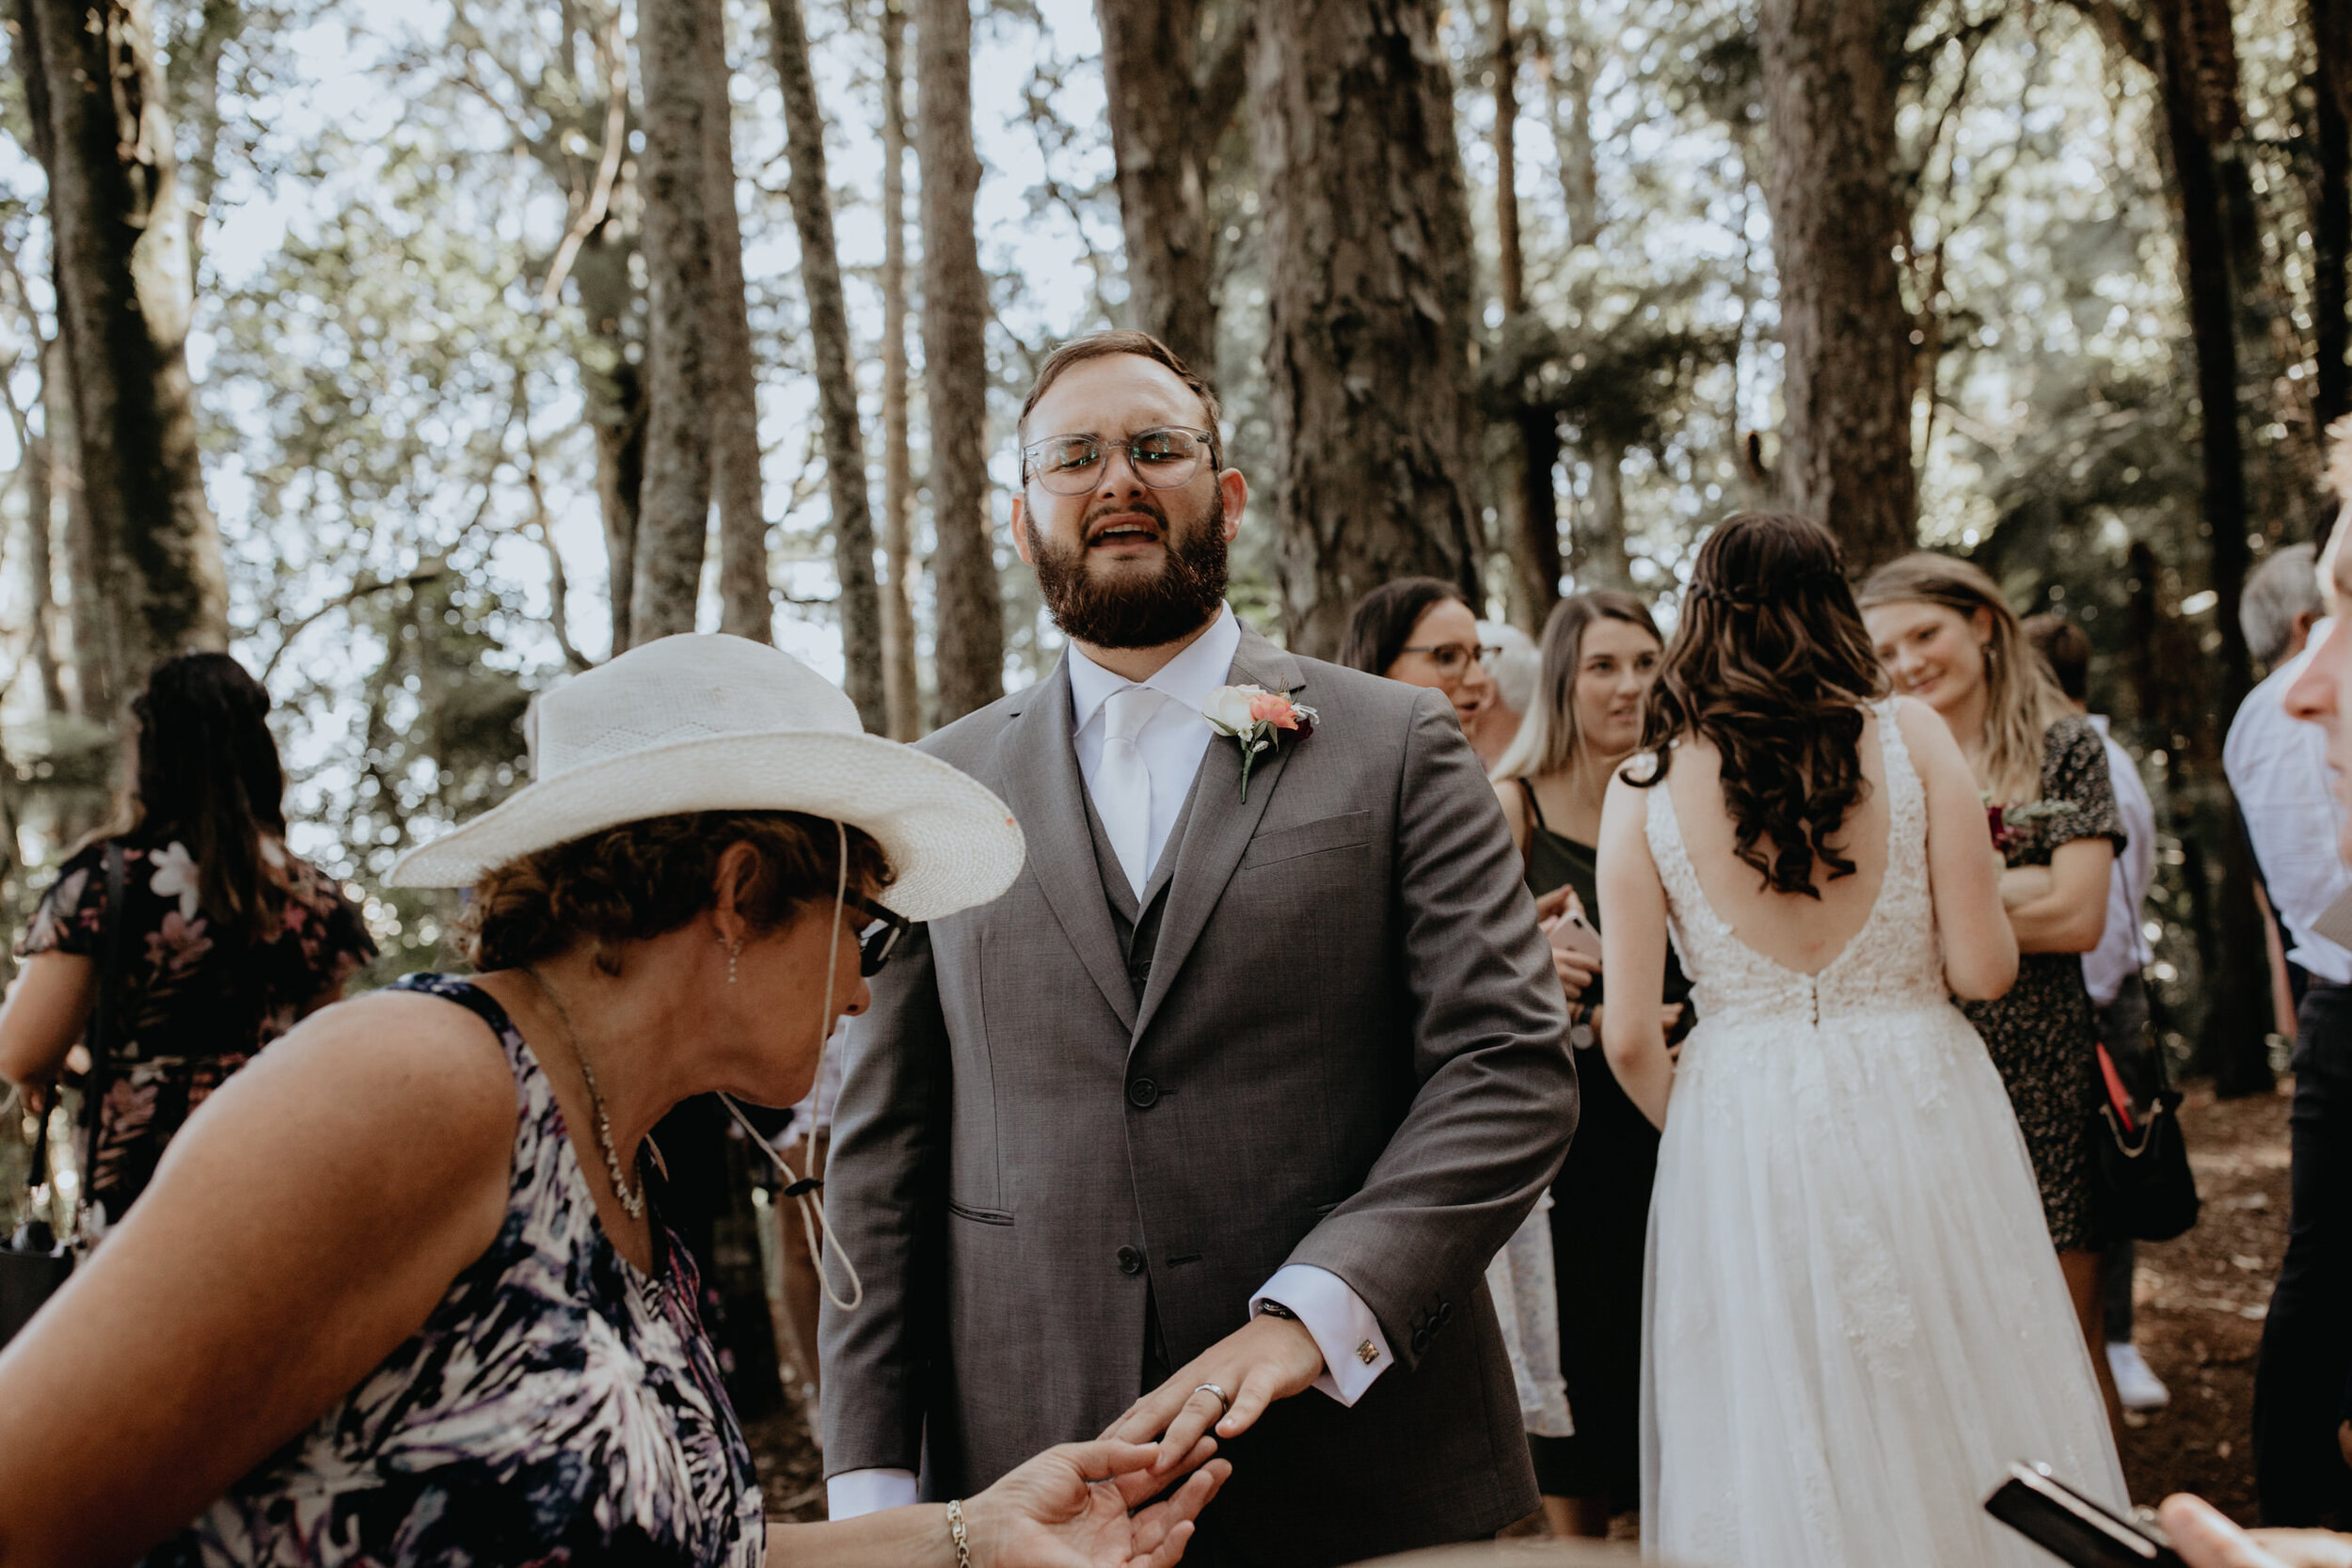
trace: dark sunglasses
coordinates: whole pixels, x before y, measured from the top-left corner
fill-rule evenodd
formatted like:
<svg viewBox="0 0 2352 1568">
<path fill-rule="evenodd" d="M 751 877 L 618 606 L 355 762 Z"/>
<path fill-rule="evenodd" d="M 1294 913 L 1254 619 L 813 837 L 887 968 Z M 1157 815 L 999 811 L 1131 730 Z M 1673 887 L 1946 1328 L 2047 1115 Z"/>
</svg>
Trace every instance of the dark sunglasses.
<svg viewBox="0 0 2352 1568">
<path fill-rule="evenodd" d="M 870 977 L 878 974 L 899 940 L 914 924 L 907 918 L 860 895 L 849 894 L 845 903 L 873 922 L 859 935 L 861 976 Z"/>
</svg>

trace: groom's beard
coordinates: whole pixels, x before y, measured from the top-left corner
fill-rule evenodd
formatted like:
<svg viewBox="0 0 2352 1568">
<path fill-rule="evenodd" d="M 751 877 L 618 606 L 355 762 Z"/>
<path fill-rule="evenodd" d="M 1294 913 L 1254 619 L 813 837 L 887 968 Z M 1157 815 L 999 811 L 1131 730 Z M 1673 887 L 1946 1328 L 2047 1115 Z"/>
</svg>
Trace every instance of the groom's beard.
<svg viewBox="0 0 2352 1568">
<path fill-rule="evenodd" d="M 1103 510 L 1148 512 L 1160 522 L 1164 550 L 1162 569 L 1147 579 L 1105 580 L 1096 575 L 1085 543 L 1065 550 L 1045 538 L 1032 520 L 1024 519 L 1041 596 L 1057 626 L 1074 641 L 1104 648 L 1149 648 L 1178 641 L 1208 623 L 1222 604 L 1227 584 L 1227 546 L 1223 535 L 1221 498 L 1213 498 L 1199 515 L 1181 527 L 1154 499 L 1147 498 Z M 1092 520 L 1091 515 L 1079 530 L 1082 540 Z"/>
</svg>

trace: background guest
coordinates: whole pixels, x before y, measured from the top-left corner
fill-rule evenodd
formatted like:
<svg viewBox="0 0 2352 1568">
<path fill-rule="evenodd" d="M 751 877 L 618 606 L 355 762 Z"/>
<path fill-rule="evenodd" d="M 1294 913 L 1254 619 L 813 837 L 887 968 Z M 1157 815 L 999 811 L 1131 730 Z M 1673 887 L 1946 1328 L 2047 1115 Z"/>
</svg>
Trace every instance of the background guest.
<svg viewBox="0 0 2352 1568">
<path fill-rule="evenodd" d="M 92 1020 L 110 936 L 119 956 L 103 1083 L 89 1086 L 97 1101 L 95 1147 L 82 1145 L 87 1226 L 100 1233 L 144 1191 L 164 1151 L 188 1117 L 220 1084 L 305 1016 L 339 997 L 347 978 L 376 952 L 358 912 L 334 880 L 284 846 L 283 769 L 267 722 L 268 693 L 227 654 L 192 652 L 160 661 L 133 705 L 135 726 L 116 824 L 70 858 L 39 907 L 19 954 L 23 967 L 0 1014 L 0 1077 L 46 1090 Z M 107 863 L 119 851 L 121 908 L 109 907 Z"/>
<path fill-rule="evenodd" d="M 1481 620 L 1476 624 L 1482 644 L 1497 651 L 1487 671 L 1493 683 L 1493 691 L 1468 726 L 1466 732 L 1483 765 L 1492 771 L 1511 744 L 1535 698 L 1540 659 L 1534 641 L 1524 631 L 1506 622 Z"/>
<path fill-rule="evenodd" d="M 2143 905 L 2153 875 L 2155 836 L 2154 809 L 2133 757 L 2112 736 L 2107 716 L 2090 713 L 2087 698 L 2090 643 L 2083 629 L 2060 615 L 2044 612 L 2022 623 L 2028 640 L 2048 664 L 2063 693 L 2098 733 L 2106 752 L 2114 796 L 2128 837 L 2111 874 L 2106 924 L 2099 946 L 2082 957 L 2083 976 L 2096 1013 L 2099 1035 L 2135 1102 L 2145 1106 L 2166 1084 L 2165 1068 L 2152 1030 L 2144 970 L 2153 957 L 2143 929 Z M 2122 1407 L 2145 1412 L 2169 1404 L 2169 1393 L 2133 1342 L 2133 1294 L 2137 1244 L 2126 1235 L 2111 1240 L 2104 1255 L 2104 1324 L 2108 1366 Z"/>
<path fill-rule="evenodd" d="M 1602 989 L 1597 958 L 1555 948 L 1554 965 L 1575 1011 L 1571 1033 L 1583 1098 L 1578 1132 L 1553 1189 L 1549 1219 L 1557 1295 L 1561 1364 L 1576 1431 L 1566 1439 L 1531 1438 L 1538 1481 L 1555 1534 L 1604 1537 L 1612 1513 L 1636 1506 L 1640 1480 L 1639 1418 L 1644 1256 L 1659 1132 L 1627 1097 L 1597 1047 Z M 1644 701 L 1661 657 L 1662 640 L 1646 608 L 1629 594 L 1597 591 L 1563 599 L 1546 622 L 1535 696 L 1518 736 L 1496 768 L 1497 793 L 1541 911 L 1556 920 L 1569 905 L 1588 922 L 1597 922 L 1596 842 L 1609 778 L 1640 741 Z M 1691 988 L 1670 955 L 1664 994 L 1675 1022 Z"/>
<path fill-rule="evenodd" d="M 1486 661 L 1500 651 L 1482 641 L 1476 618 L 1456 585 L 1435 578 L 1407 578 L 1381 585 L 1364 595 L 1353 609 L 1339 662 L 1357 670 L 1445 693 L 1467 730 L 1494 691 Z"/>
<path fill-rule="evenodd" d="M 2008 826 L 2003 896 L 2021 953 L 2017 983 L 1999 1000 L 1962 1004 L 2001 1072 L 2033 1161 L 2048 1224 L 2105 1398 L 2115 1398 L 2104 1348 L 2101 1234 L 2089 1122 L 2097 1093 L 2096 1024 L 2079 958 L 2102 940 L 2116 853 L 2127 844 L 2099 735 L 2067 700 L 1989 574 L 1961 560 L 1922 552 L 1899 558 L 1871 573 L 1859 596 L 1870 636 L 1899 693 L 1926 701 L 1950 728 L 1990 804 L 2034 807 L 2035 816 Z"/>
<path fill-rule="evenodd" d="M 2311 666 L 2332 621 L 2310 622 L 2312 594 L 2331 617 L 2337 610 L 2332 577 L 2344 536 L 2338 528 L 2320 546 L 2312 577 L 2283 551 L 2249 584 L 2248 637 L 2283 659 L 2247 699 L 2232 724 L 2224 751 L 2225 768 L 2271 901 L 2293 944 L 2285 957 L 2308 976 L 2296 1016 L 2294 1102 L 2290 1113 L 2292 1191 L 2287 1246 L 2265 1323 L 2255 1386 L 2253 1433 L 2257 1491 L 2265 1521 L 2281 1526 L 2352 1522 L 2352 1476 L 2339 1449 L 2337 1391 L 2352 1370 L 2352 952 L 2318 934 L 2313 923 L 2352 886 L 2352 872 L 2336 850 L 2344 814 L 2331 794 L 2326 734 L 2293 715 L 2287 695 Z M 2297 629 L 2308 645 L 2291 653 Z"/>
<path fill-rule="evenodd" d="M 2233 719 L 2224 764 L 2244 776 L 2231 780 L 2240 804 L 2239 825 L 2257 859 L 2257 888 L 2273 969 L 2274 1007 L 2280 1032 L 2291 1037 L 2311 974 L 2300 958 L 2304 941 L 2284 921 L 2264 868 L 2265 849 L 2287 872 L 2294 895 L 2309 914 L 2323 909 L 2340 882 L 2352 884 L 2344 872 L 2303 852 L 2309 837 L 2295 831 L 2307 818 L 2319 821 L 2331 808 L 2309 782 L 2308 757 L 2320 743 L 2308 728 L 2281 724 L 2280 697 L 2289 681 L 2282 680 L 2257 705 L 2251 693 Z M 2251 654 L 2272 676 L 2299 662 L 2314 630 L 2330 612 L 2319 551 L 2333 538 L 2333 507 L 2323 513 L 2314 543 L 2281 548 L 2254 573 L 2239 603 L 2240 623 Z M 2352 958 L 2313 932 L 2308 937 L 2312 951 L 2330 958 L 2328 969 L 2338 979 L 2352 970 Z M 2266 803 L 2272 792 L 2294 786 L 2296 780 L 2304 780 L 2296 793 L 2278 802 L 2284 814 L 2249 811 L 2248 798 Z M 2280 776 L 2281 755 L 2304 755 L 2307 761 Z M 2276 743 L 2282 736 L 2296 737 L 2283 753 Z M 2317 889 L 2305 885 L 2314 872 L 2321 878 Z"/>
</svg>

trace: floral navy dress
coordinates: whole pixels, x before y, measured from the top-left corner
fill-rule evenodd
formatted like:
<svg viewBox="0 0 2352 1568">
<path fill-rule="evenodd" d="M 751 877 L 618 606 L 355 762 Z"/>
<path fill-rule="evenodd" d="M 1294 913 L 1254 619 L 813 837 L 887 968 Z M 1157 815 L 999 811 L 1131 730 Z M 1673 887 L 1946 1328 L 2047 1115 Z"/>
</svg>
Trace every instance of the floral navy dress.
<svg viewBox="0 0 2352 1568">
<path fill-rule="evenodd" d="M 495 1243 L 458 1276 L 423 1325 L 325 1416 L 146 1560 L 148 1568 L 497 1568 L 601 1562 L 657 1568 L 756 1568 L 765 1556 L 764 1513 L 750 1451 L 724 1395 L 715 1356 L 693 1308 L 697 1284 L 691 1257 L 660 1223 L 654 1226 L 657 1276 L 647 1277 L 620 1258 L 604 1234 L 549 1084 L 511 1020 L 487 993 L 463 980 L 424 974 L 396 984 L 469 1007 L 499 1037 L 516 1080 L 519 1115 L 505 1221 Z"/>
<path fill-rule="evenodd" d="M 273 842 L 264 843 L 284 898 L 277 927 L 258 942 L 217 930 L 199 904 L 199 867 L 180 841 L 144 842 L 133 837 L 91 844 L 68 861 L 34 916 L 19 957 L 59 951 L 102 961 L 110 922 L 103 855 L 109 842 L 122 846 L 124 869 L 118 1037 L 112 1043 L 88 1196 L 103 1212 L 97 1224 L 119 1218 L 149 1182 L 167 1143 L 212 1091 L 376 956 L 358 912 L 334 879 Z"/>
</svg>

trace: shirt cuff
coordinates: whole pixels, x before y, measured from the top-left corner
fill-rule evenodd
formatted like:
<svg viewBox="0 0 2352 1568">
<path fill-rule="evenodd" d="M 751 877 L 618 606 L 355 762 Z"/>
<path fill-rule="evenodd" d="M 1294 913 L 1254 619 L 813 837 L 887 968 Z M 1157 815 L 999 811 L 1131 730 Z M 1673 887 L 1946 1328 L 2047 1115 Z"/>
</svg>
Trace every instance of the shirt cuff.
<svg viewBox="0 0 2352 1568">
<path fill-rule="evenodd" d="M 1296 1263 L 1284 1265 L 1249 1301 L 1253 1320 L 1269 1299 L 1288 1307 L 1314 1339 L 1323 1355 L 1326 1370 L 1311 1386 L 1345 1406 L 1352 1406 L 1394 1359 L 1375 1316 L 1349 1286 L 1337 1275 L 1317 1266 Z"/>
<path fill-rule="evenodd" d="M 827 1484 L 829 1519 L 838 1521 L 898 1507 L 911 1506 L 918 1501 L 917 1481 L 914 1471 L 900 1468 L 870 1468 L 845 1472 L 831 1478 Z"/>
</svg>

